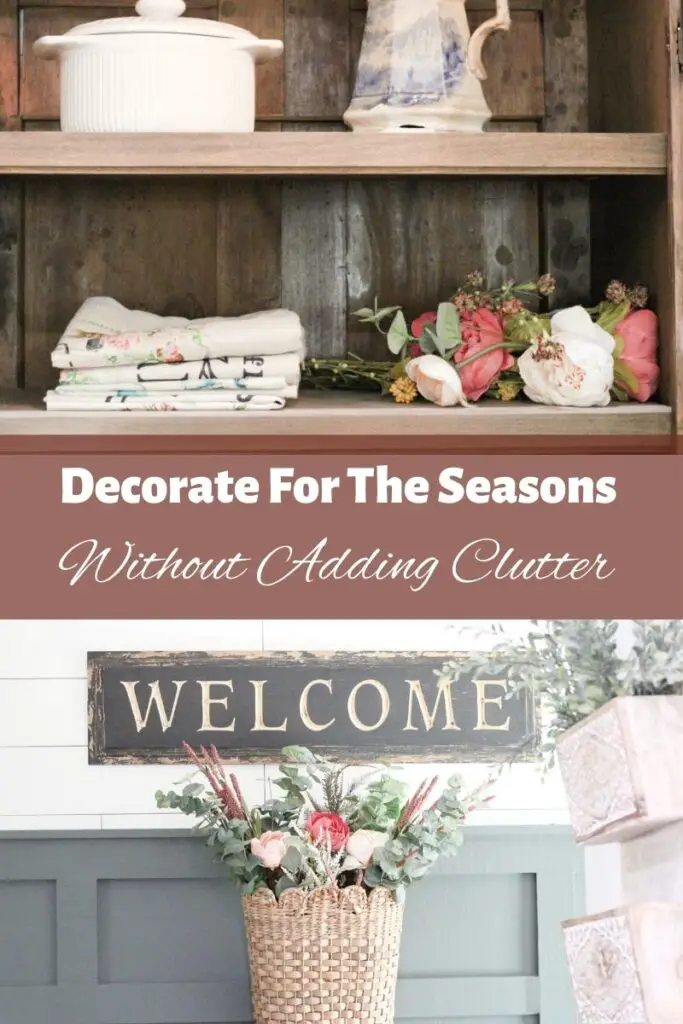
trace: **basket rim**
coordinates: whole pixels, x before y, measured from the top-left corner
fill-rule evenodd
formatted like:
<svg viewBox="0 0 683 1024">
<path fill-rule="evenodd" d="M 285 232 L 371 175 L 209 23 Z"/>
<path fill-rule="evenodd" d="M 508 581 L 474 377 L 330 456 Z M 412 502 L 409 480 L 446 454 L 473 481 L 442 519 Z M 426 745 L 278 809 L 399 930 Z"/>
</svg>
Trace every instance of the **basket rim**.
<svg viewBox="0 0 683 1024">
<path fill-rule="evenodd" d="M 368 892 L 360 886 L 354 885 L 341 888 L 330 884 L 313 890 L 305 890 L 293 887 L 285 890 L 278 898 L 272 890 L 264 885 L 251 894 L 243 894 L 241 898 L 244 911 L 262 911 L 279 912 L 294 916 L 298 916 L 322 910 L 359 913 L 388 910 L 393 908 L 402 909 L 393 890 L 383 886 L 375 887 Z"/>
</svg>

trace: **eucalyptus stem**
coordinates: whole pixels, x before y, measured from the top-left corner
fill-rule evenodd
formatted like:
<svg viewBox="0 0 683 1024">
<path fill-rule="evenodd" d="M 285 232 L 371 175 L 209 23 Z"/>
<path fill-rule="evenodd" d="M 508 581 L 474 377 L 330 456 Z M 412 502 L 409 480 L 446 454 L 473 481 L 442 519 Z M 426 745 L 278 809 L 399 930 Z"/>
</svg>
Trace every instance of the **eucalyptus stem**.
<svg viewBox="0 0 683 1024">
<path fill-rule="evenodd" d="M 382 390 L 390 379 L 396 363 L 385 361 L 367 361 L 350 354 L 343 358 L 322 359 L 314 358 L 306 361 L 303 373 L 303 383 L 309 386 L 324 389 L 335 388 L 369 388 Z"/>
</svg>

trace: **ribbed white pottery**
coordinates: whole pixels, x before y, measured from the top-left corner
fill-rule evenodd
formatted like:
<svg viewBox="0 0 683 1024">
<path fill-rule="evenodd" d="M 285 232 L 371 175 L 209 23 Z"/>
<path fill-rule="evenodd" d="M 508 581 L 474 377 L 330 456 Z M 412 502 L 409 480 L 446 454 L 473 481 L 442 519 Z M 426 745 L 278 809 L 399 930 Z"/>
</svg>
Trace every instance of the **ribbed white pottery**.
<svg viewBox="0 0 683 1024">
<path fill-rule="evenodd" d="M 254 35 L 235 26 L 203 19 L 179 18 L 185 8 L 184 0 L 138 0 L 136 10 L 141 17 L 109 19 L 76 27 L 60 37 L 43 37 L 34 44 L 36 53 L 49 59 L 59 58 L 61 67 L 61 127 L 64 132 L 253 132 L 255 119 L 255 63 L 267 60 L 282 53 L 282 42 L 257 39 Z"/>
</svg>

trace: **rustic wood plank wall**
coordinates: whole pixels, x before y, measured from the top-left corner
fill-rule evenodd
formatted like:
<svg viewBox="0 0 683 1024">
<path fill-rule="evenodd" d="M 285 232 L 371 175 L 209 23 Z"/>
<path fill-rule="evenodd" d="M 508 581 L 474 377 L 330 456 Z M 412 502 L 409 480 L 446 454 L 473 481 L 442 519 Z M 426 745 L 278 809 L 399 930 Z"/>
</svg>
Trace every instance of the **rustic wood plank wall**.
<svg viewBox="0 0 683 1024">
<path fill-rule="evenodd" d="M 21 299 L 20 250 L 22 219 L 22 190 L 19 181 L 0 179 L 0 385 L 15 386 L 21 379 L 21 342 L 20 305 Z M 0 0 L 0 130 L 14 130 L 20 127 L 19 110 L 19 11 L 15 0 Z"/>
<path fill-rule="evenodd" d="M 593 287 L 597 293 L 612 276 L 648 284 L 652 305 L 660 317 L 661 400 L 675 407 L 679 433 L 683 433 L 683 403 L 680 336 L 683 310 L 680 265 L 681 256 L 680 227 L 681 197 L 677 179 L 682 162 L 673 158 L 668 179 L 649 182 L 639 179 L 596 182 L 591 183 L 591 203 L 593 226 Z M 678 110 L 681 87 L 675 41 L 681 5 L 676 1 L 621 0 L 617 8 L 611 0 L 588 0 L 589 94 L 591 128 L 596 131 L 665 132 L 677 140 L 680 132 Z M 645 78 L 630 75 L 631 68 L 646 69 Z M 608 42 L 613 35 L 615 46 Z"/>
<path fill-rule="evenodd" d="M 544 10 L 545 105 L 544 130 L 552 132 L 584 132 L 589 130 L 587 65 L 588 53 L 586 0 L 546 0 Z M 543 184 L 544 241 L 547 269 L 555 275 L 559 287 L 553 301 L 558 305 L 584 301 L 591 286 L 590 209 L 589 183 L 577 180 L 569 182 L 550 181 Z"/>
<path fill-rule="evenodd" d="M 559 272 L 567 297 L 588 285 L 588 201 L 583 186 L 544 186 L 533 180 L 448 180 L 427 178 L 384 181 L 317 179 L 291 181 L 38 179 L 0 185 L 0 386 L 46 387 L 53 379 L 48 353 L 68 319 L 86 296 L 105 292 L 130 305 L 184 315 L 234 314 L 284 304 L 297 309 L 307 326 L 311 353 L 341 354 L 348 349 L 362 355 L 383 352 L 382 340 L 353 320 L 352 310 L 379 297 L 386 303 L 403 302 L 411 315 L 432 307 L 470 269 L 482 268 L 496 284 L 504 277 L 528 278 L 549 267 Z M 258 69 L 258 130 L 340 130 L 352 86 L 365 17 L 365 0 L 188 0 L 190 14 L 234 22 L 261 35 L 285 38 L 285 59 Z M 484 54 L 491 75 L 484 89 L 495 116 L 491 131 L 583 130 L 585 90 L 575 100 L 573 90 L 585 75 L 581 0 L 574 4 L 568 40 L 562 0 L 512 0 L 513 31 L 492 37 Z M 56 130 L 59 107 L 57 65 L 34 58 L 30 46 L 39 35 L 60 33 L 84 21 L 130 13 L 120 0 L 21 0 L 0 0 L 0 114 L 3 129 Z M 491 14 L 494 0 L 470 0 L 468 6 L 472 27 Z"/>
</svg>

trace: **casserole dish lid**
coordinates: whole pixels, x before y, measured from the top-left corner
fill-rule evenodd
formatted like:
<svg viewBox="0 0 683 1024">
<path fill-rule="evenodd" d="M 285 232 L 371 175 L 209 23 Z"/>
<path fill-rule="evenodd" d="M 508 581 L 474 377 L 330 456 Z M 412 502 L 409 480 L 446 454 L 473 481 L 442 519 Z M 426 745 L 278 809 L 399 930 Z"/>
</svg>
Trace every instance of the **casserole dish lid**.
<svg viewBox="0 0 683 1024">
<path fill-rule="evenodd" d="M 262 42 L 253 33 L 231 24 L 208 19 L 192 18 L 180 18 L 186 8 L 185 0 L 137 0 L 135 8 L 138 17 L 122 17 L 99 20 L 77 26 L 64 33 L 63 39 L 85 36 L 142 33 L 171 34 L 216 37 L 231 40 L 246 47 Z"/>
</svg>

